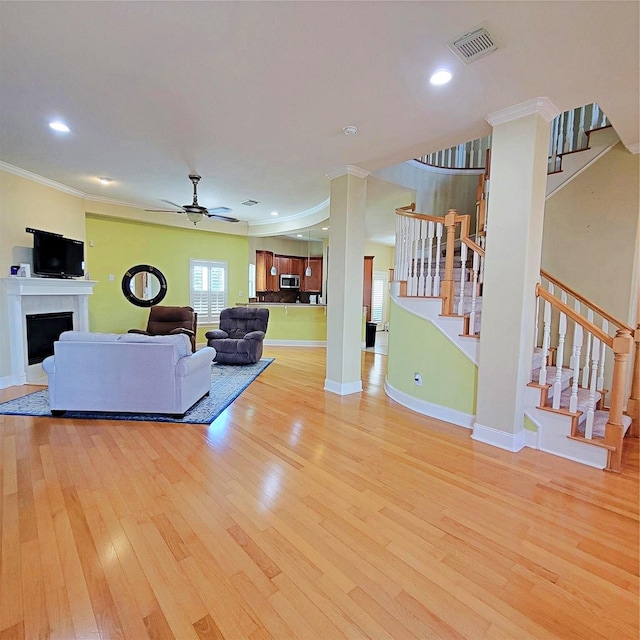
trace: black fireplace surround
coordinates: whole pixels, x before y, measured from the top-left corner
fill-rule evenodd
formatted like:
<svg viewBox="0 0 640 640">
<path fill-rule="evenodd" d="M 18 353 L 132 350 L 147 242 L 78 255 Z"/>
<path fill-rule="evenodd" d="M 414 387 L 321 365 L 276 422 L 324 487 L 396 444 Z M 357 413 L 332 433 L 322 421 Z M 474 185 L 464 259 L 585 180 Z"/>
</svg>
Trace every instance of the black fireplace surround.
<svg viewBox="0 0 640 640">
<path fill-rule="evenodd" d="M 26 315 L 26 326 L 28 361 L 29 365 L 40 363 L 47 357 L 54 354 L 54 342 L 57 341 L 61 333 L 73 329 L 73 312 L 61 312 L 57 313 L 35 314 Z"/>
</svg>

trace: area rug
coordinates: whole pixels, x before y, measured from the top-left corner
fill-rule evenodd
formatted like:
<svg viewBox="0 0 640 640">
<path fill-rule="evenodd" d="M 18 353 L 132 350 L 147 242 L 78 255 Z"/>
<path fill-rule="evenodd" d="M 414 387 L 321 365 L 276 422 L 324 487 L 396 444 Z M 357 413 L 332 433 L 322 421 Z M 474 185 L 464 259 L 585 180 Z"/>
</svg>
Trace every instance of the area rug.
<svg viewBox="0 0 640 640">
<path fill-rule="evenodd" d="M 108 420 L 166 422 L 201 424 L 208 424 L 214 421 L 263 371 L 273 362 L 275 358 L 263 358 L 258 363 L 240 366 L 213 364 L 210 395 L 204 397 L 188 410 L 184 417 L 178 418 L 155 414 L 68 411 L 61 418 Z M 43 389 L 0 404 L 0 414 L 32 416 L 52 417 L 49 407 L 48 389 Z"/>
</svg>

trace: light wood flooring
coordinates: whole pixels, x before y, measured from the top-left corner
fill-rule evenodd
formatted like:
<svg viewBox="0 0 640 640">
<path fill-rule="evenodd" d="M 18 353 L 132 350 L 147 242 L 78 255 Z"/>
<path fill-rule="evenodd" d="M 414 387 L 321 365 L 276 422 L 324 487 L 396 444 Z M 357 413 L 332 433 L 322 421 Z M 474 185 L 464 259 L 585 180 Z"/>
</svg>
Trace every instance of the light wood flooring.
<svg viewBox="0 0 640 640">
<path fill-rule="evenodd" d="M 122 639 L 167 638 L 235 639 L 300 638 L 313 640 L 356 639 L 638 639 L 638 440 L 629 443 L 620 475 L 596 470 L 530 449 L 514 454 L 471 441 L 469 431 L 416 415 L 384 395 L 385 355 L 362 353 L 364 393 L 343 397 L 323 392 L 324 349 L 266 348 L 276 361 L 210 426 L 0 416 L 1 505 L 0 638 Z M 22 387 L 0 391 L 0 401 L 34 389 Z"/>
</svg>

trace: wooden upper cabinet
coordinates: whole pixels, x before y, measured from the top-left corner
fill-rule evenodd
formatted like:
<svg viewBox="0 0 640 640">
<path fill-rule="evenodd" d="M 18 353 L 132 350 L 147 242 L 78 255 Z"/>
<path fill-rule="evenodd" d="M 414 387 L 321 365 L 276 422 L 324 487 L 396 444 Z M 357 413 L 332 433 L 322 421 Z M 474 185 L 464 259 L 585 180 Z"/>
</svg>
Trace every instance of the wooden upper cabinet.
<svg viewBox="0 0 640 640">
<path fill-rule="evenodd" d="M 256 291 L 278 291 L 278 279 L 277 275 L 272 275 L 271 270 L 274 265 L 274 254 L 268 251 L 256 250 Z"/>
<path fill-rule="evenodd" d="M 289 257 L 289 270 L 290 268 L 289 274 L 296 275 L 300 276 L 300 280 L 302 281 L 304 270 L 304 259 L 299 257 Z"/>
<path fill-rule="evenodd" d="M 312 272 L 310 276 L 304 276 L 301 279 L 301 290 L 307 292 L 318 293 L 322 293 L 323 261 L 322 257 L 311 257 L 308 262 Z M 304 264 L 304 268 L 306 270 L 307 262 L 305 259 Z"/>
<path fill-rule="evenodd" d="M 280 256 L 276 255 L 275 258 L 275 262 L 277 273 L 278 279 L 281 274 L 291 274 L 290 267 L 290 258 L 287 256 Z"/>
</svg>

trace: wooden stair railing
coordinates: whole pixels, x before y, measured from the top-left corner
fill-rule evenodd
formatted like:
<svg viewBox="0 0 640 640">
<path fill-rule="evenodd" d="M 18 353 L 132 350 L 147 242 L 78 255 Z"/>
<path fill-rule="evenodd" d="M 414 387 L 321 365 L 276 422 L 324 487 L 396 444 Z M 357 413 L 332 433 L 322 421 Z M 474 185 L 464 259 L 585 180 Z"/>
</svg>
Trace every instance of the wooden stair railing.
<svg viewBox="0 0 640 640">
<path fill-rule="evenodd" d="M 542 362 L 539 373 L 538 384 L 553 389 L 552 410 L 569 413 L 573 418 L 571 437 L 599 443 L 608 449 L 607 471 L 620 471 L 623 441 L 629 418 L 624 419 L 624 404 L 627 373 L 634 338 L 632 329 L 623 323 L 610 319 L 615 327 L 615 335 L 609 335 L 608 320 L 602 328 L 580 313 L 579 307 L 567 305 L 567 292 L 561 290 L 560 299 L 555 295 L 554 286 L 553 282 L 547 289 L 539 283 L 536 287 L 536 296 L 544 301 L 544 321 Z M 605 354 L 607 348 L 613 352 L 613 366 L 608 415 L 603 438 L 599 439 L 592 434 L 597 407 L 605 391 L 603 387 Z M 551 318 L 553 310 L 558 314 L 558 337 L 555 355 L 555 369 L 552 380 L 547 380 L 546 355 L 550 346 Z M 583 436 L 578 433 L 578 425 L 582 410 L 578 410 L 578 399 L 580 392 L 586 397 L 586 417 Z M 563 406 L 562 391 L 564 374 L 569 369 L 572 382 L 567 405 Z M 574 323 L 570 358 L 566 358 L 564 349 L 567 336 L 567 319 Z M 584 360 L 582 355 L 584 346 Z"/>
<path fill-rule="evenodd" d="M 406 282 L 406 295 L 413 297 L 440 297 L 442 301 L 442 316 L 469 316 L 467 334 L 476 336 L 475 323 L 478 301 L 482 284 L 485 252 L 470 236 L 470 215 L 460 215 L 452 208 L 444 217 L 415 213 L 415 203 L 408 206 L 396 209 L 396 253 L 393 275 L 395 281 Z M 441 264 L 441 256 L 444 247 L 444 270 Z M 458 267 L 458 280 L 454 278 Z"/>
</svg>

